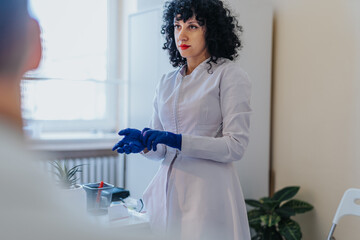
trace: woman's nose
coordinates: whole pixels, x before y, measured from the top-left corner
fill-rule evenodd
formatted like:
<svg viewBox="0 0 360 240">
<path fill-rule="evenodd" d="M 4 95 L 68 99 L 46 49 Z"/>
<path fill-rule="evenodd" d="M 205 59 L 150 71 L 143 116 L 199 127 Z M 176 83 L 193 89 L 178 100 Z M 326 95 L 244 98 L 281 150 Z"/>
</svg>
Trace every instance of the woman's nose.
<svg viewBox="0 0 360 240">
<path fill-rule="evenodd" d="M 186 33 L 183 28 L 182 30 L 180 30 L 178 37 L 179 40 L 182 41 L 189 39 L 188 38 Z"/>
</svg>

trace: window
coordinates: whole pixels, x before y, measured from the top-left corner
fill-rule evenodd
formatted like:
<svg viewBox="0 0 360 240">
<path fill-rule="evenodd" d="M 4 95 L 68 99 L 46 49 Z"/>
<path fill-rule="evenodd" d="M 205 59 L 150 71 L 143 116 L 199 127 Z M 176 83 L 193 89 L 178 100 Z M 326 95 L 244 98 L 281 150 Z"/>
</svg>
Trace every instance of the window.
<svg viewBox="0 0 360 240">
<path fill-rule="evenodd" d="M 37 133 L 42 132 L 91 131 L 112 132 L 117 128 L 117 97 L 119 82 L 114 70 L 110 67 L 108 59 L 112 59 L 111 66 L 119 65 L 113 62 L 114 57 L 110 55 L 115 53 L 112 43 L 117 43 L 108 39 L 116 37 L 114 14 L 114 10 L 108 11 L 116 1 L 82 0 L 51 0 L 30 0 L 30 8 L 34 15 L 39 21 L 42 29 L 43 51 L 43 57 L 40 67 L 36 70 L 27 74 L 22 82 L 22 109 L 25 127 Z"/>
</svg>

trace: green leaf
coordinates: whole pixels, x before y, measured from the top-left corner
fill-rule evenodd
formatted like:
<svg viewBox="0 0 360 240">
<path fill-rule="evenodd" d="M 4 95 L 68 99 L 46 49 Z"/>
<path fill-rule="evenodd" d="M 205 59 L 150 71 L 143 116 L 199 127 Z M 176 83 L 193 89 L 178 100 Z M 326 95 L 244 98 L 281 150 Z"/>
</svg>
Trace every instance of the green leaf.
<svg viewBox="0 0 360 240">
<path fill-rule="evenodd" d="M 256 209 L 252 209 L 254 210 L 251 210 L 247 213 L 248 217 L 249 225 L 253 228 L 255 228 L 261 226 L 261 221 L 260 217 L 265 214 L 264 213 L 264 212 L 260 210 Z"/>
<path fill-rule="evenodd" d="M 64 175 L 67 175 L 68 171 L 67 166 L 64 161 L 63 169 Z"/>
<path fill-rule="evenodd" d="M 250 199 L 245 199 L 245 203 L 250 206 L 259 208 L 263 208 L 263 204 L 256 200 Z"/>
<path fill-rule="evenodd" d="M 63 176 L 63 173 L 62 168 L 60 164 L 61 163 L 56 162 L 58 161 L 54 161 L 50 164 L 52 164 L 58 172 L 59 175 L 62 176 Z"/>
<path fill-rule="evenodd" d="M 279 207 L 280 203 L 280 201 L 275 201 L 268 197 L 264 197 L 260 199 L 260 203 L 264 204 L 263 205 L 263 208 L 266 210 L 271 211 L 276 208 Z"/>
<path fill-rule="evenodd" d="M 283 218 L 288 218 L 295 215 L 296 213 L 294 209 L 290 207 L 284 206 L 284 205 L 279 208 L 275 210 L 276 213 Z"/>
<path fill-rule="evenodd" d="M 291 208 L 293 209 L 295 213 L 304 213 L 313 209 L 313 206 L 310 204 L 304 201 L 300 201 L 300 200 L 293 199 L 285 203 L 282 207 L 286 207 Z"/>
<path fill-rule="evenodd" d="M 69 170 L 69 172 L 74 171 L 79 172 L 83 171 L 81 170 L 81 166 L 85 165 L 83 164 L 79 164 L 81 165 L 77 165 L 73 167 Z"/>
<path fill-rule="evenodd" d="M 281 217 L 277 214 L 274 211 L 273 213 L 266 215 L 264 215 L 260 216 L 261 222 L 263 226 L 271 227 L 276 225 L 281 221 Z"/>
<path fill-rule="evenodd" d="M 260 198 L 260 202 L 262 203 L 267 201 L 271 201 L 271 198 L 267 197 L 262 197 L 264 198 Z"/>
<path fill-rule="evenodd" d="M 298 223 L 290 219 L 285 219 L 287 220 L 282 220 L 279 224 L 279 231 L 282 236 L 287 240 L 300 240 L 302 237 L 302 235 L 300 227 Z"/>
<path fill-rule="evenodd" d="M 278 201 L 281 202 L 289 199 L 296 195 L 300 188 L 299 186 L 289 186 L 291 187 L 286 187 L 274 193 L 272 200 Z"/>
</svg>

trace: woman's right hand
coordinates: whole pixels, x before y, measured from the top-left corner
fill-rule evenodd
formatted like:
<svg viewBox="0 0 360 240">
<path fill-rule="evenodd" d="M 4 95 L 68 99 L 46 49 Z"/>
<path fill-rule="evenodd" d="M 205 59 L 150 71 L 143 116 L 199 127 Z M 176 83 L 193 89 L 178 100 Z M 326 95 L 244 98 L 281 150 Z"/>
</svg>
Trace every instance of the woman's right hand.
<svg viewBox="0 0 360 240">
<path fill-rule="evenodd" d="M 133 153 L 138 153 L 142 151 L 146 148 L 145 144 L 143 142 L 143 138 L 142 133 L 141 131 L 137 129 L 128 128 L 122 130 L 118 133 L 120 136 L 124 136 L 125 137 L 116 144 L 114 146 L 112 149 L 114 152 L 115 150 L 119 153 L 124 153 L 128 154 Z"/>
</svg>

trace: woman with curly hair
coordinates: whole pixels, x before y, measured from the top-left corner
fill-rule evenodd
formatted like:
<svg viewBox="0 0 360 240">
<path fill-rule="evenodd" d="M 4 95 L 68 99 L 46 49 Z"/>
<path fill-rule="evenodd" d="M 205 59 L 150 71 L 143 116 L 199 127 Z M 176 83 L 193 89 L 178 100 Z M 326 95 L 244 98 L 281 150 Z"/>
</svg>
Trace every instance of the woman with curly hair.
<svg viewBox="0 0 360 240">
<path fill-rule="evenodd" d="M 171 234 L 173 239 L 206 239 L 249 240 L 250 236 L 245 205 L 240 183 L 233 162 L 241 159 L 248 145 L 249 135 L 251 84 L 247 74 L 233 62 L 242 44 L 237 34 L 243 30 L 221 0 L 172 0 L 165 4 L 162 31 L 166 39 L 163 48 L 169 51 L 171 64 L 178 69 L 164 75 L 158 84 L 153 104 L 153 115 L 149 127 L 141 131 L 136 129 L 123 129 L 119 134 L 125 137 L 113 147 L 120 153 L 139 153 L 148 158 L 162 161 L 159 169 L 144 194 L 144 202 L 149 214 L 152 228 L 158 232 Z"/>
</svg>

